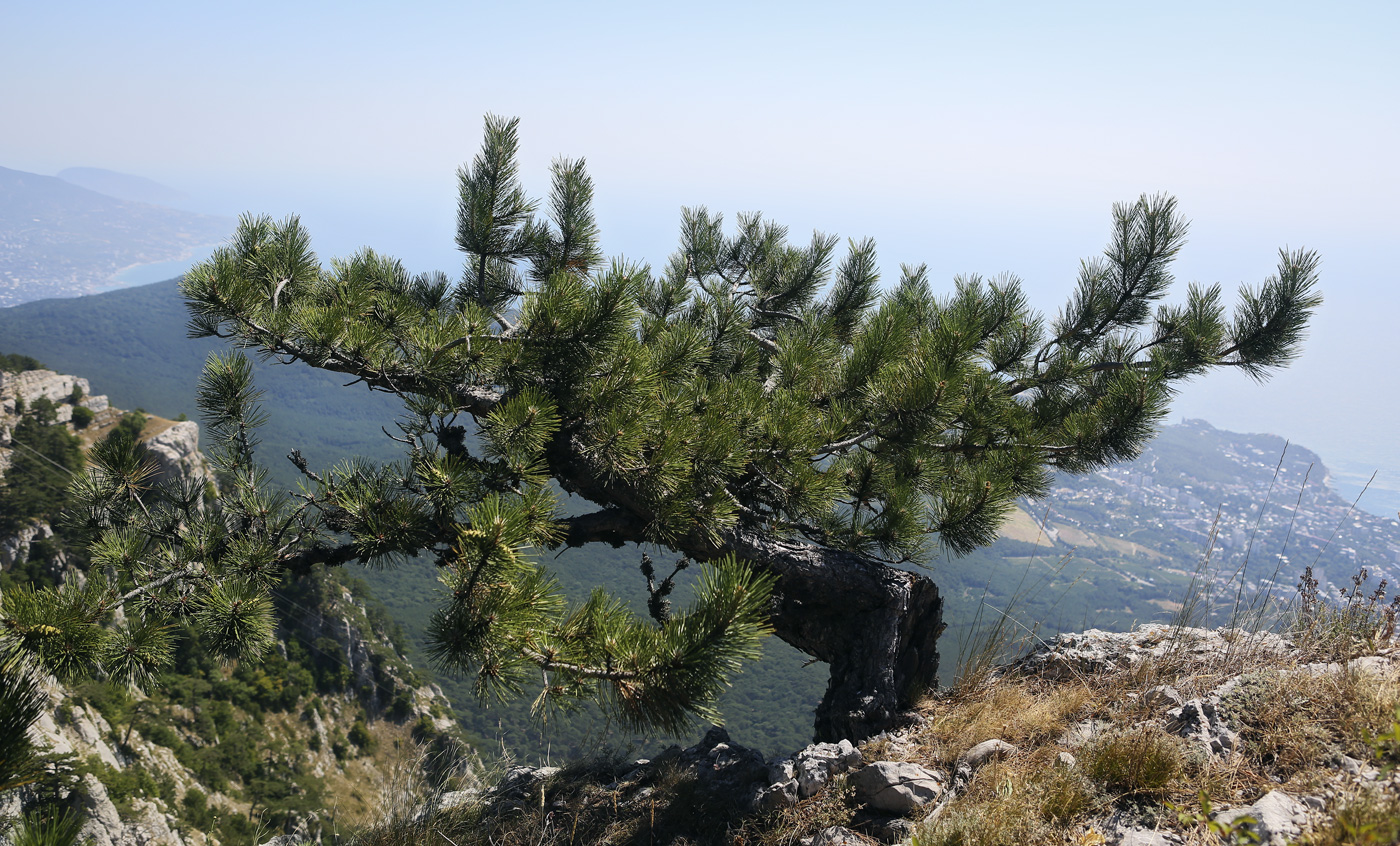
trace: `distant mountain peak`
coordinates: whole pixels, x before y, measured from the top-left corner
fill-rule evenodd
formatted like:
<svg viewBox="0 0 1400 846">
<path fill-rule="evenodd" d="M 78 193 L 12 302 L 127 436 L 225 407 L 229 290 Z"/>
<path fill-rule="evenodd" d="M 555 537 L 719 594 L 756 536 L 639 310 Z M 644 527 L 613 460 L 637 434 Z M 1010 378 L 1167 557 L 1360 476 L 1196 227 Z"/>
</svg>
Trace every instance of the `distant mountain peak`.
<svg viewBox="0 0 1400 846">
<path fill-rule="evenodd" d="M 169 205 L 188 201 L 189 195 L 145 177 L 92 167 L 74 167 L 62 170 L 56 176 L 64 181 L 117 199 L 163 205 Z"/>
</svg>

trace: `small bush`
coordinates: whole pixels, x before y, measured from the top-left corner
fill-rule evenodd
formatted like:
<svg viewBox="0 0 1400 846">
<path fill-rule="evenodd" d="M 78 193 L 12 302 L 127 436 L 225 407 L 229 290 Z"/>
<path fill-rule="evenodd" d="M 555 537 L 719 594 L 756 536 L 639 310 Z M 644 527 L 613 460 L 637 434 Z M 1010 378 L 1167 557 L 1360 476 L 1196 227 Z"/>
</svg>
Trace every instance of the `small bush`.
<svg viewBox="0 0 1400 846">
<path fill-rule="evenodd" d="M 72 411 L 72 422 L 75 428 L 80 429 L 85 429 L 91 424 L 95 417 L 94 412 L 87 408 L 82 406 L 75 406 Z"/>
<path fill-rule="evenodd" d="M 73 704 L 87 704 L 93 707 L 114 727 L 126 721 L 134 701 L 129 691 L 125 686 L 103 681 L 84 681 L 75 686 L 72 691 Z"/>
<path fill-rule="evenodd" d="M 412 713 L 413 697 L 412 691 L 401 687 L 395 694 L 388 710 L 388 716 L 395 721 L 403 721 Z"/>
<path fill-rule="evenodd" d="M 1084 772 L 1090 779 L 1101 784 L 1111 793 L 1122 797 L 1158 794 L 1182 771 L 1182 752 L 1179 742 L 1156 728 L 1139 728 L 1125 732 L 1106 736 L 1089 747 L 1084 756 Z"/>
<path fill-rule="evenodd" d="M 367 753 L 373 751 L 374 740 L 368 729 L 367 725 L 362 718 L 356 720 L 352 726 L 348 734 L 348 740 L 363 752 Z"/>
<path fill-rule="evenodd" d="M 180 819 L 198 831 L 209 831 L 214 827 L 216 815 L 215 809 L 209 805 L 206 795 L 199 790 L 192 788 L 186 792 L 183 799 Z"/>
<path fill-rule="evenodd" d="M 29 371 L 47 369 L 43 363 L 27 355 L 13 354 L 0 354 L 0 371 L 19 373 Z"/>
<path fill-rule="evenodd" d="M 420 716 L 411 729 L 411 735 L 414 740 L 422 745 L 431 742 L 438 736 L 438 732 L 432 718 L 425 714 Z"/>
<path fill-rule="evenodd" d="M 1351 577 L 1351 589 L 1340 588 L 1338 602 L 1331 602 L 1322 596 L 1310 565 L 1305 570 L 1298 584 L 1299 593 L 1289 633 L 1303 652 L 1315 658 L 1327 660 L 1346 660 L 1360 655 L 1373 654 L 1380 648 L 1393 642 L 1397 631 L 1397 618 L 1400 614 L 1400 592 L 1386 604 L 1388 582 L 1382 578 L 1374 591 L 1366 591 L 1370 573 L 1364 567 Z"/>
</svg>

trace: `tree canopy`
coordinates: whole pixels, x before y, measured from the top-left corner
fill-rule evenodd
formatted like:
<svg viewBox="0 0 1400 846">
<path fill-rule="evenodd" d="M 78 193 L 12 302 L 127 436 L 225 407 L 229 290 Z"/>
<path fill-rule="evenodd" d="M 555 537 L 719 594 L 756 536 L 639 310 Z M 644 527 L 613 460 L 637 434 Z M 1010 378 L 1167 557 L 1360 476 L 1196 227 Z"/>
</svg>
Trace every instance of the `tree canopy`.
<svg viewBox="0 0 1400 846">
<path fill-rule="evenodd" d="M 816 718 L 818 738 L 861 737 L 895 724 L 936 674 L 942 598 L 921 569 L 940 548 L 956 554 L 990 542 L 1019 497 L 1042 494 L 1055 470 L 1083 472 L 1137 455 L 1184 379 L 1228 367 L 1260 380 L 1295 357 L 1315 306 L 1318 259 L 1311 251 L 1281 251 L 1276 275 L 1242 291 L 1229 314 L 1219 285 L 1189 285 L 1180 303 L 1166 301 L 1188 226 L 1169 196 L 1147 196 L 1114 207 L 1108 248 L 1082 263 L 1067 304 L 1050 318 L 1031 308 L 1016 277 L 960 277 L 938 294 L 924 266 L 904 266 L 894 284 L 882 284 L 874 244 L 816 233 L 804 243 L 759 214 L 740 214 L 731 226 L 703 207 L 682 211 L 680 247 L 660 268 L 602 257 L 584 161 L 557 159 L 547 202 L 530 198 L 518 179 L 516 120 L 487 117 L 482 151 L 459 171 L 458 246 L 466 256 L 462 276 L 409 273 L 400 262 L 368 249 L 323 265 L 299 220 L 244 216 L 232 241 L 184 277 L 193 335 L 218 336 L 267 356 L 346 374 L 354 384 L 402 397 L 404 462 L 380 467 L 355 459 L 315 471 L 294 452 L 307 483 L 299 494 L 273 494 L 254 456 L 259 410 L 246 361 L 237 352 L 211 359 L 202 391 L 220 468 L 235 484 L 223 507 L 153 525 L 139 473 L 116 454 L 101 456 L 87 487 L 88 526 L 146 608 L 195 616 L 230 655 L 261 642 L 265 580 L 285 567 L 388 562 L 426 552 L 439 567 L 444 599 L 432 625 L 434 658 L 475 675 L 482 692 L 517 693 L 531 677 L 545 680 L 538 705 L 595 698 L 626 724 L 674 729 L 709 710 L 716 692 L 767 629 L 831 666 L 832 680 Z M 581 605 L 568 605 L 540 560 L 541 551 L 593 543 L 643 543 L 705 566 L 694 604 L 674 615 L 650 569 L 652 619 L 637 618 L 601 589 Z M 594 504 L 594 510 L 566 517 L 561 491 Z"/>
</svg>

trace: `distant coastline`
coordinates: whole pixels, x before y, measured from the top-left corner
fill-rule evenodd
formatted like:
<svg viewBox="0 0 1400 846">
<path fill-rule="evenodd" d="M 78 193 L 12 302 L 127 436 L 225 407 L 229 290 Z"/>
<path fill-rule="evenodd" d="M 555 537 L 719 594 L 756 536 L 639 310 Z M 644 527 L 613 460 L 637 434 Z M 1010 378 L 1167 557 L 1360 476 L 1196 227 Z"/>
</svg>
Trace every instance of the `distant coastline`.
<svg viewBox="0 0 1400 846">
<path fill-rule="evenodd" d="M 183 251 L 178 258 L 157 262 L 133 264 L 122 268 L 110 276 L 104 284 L 95 287 L 90 293 L 101 293 L 163 281 L 177 277 L 194 264 L 206 259 L 220 246 L 221 242 L 193 246 Z"/>
</svg>

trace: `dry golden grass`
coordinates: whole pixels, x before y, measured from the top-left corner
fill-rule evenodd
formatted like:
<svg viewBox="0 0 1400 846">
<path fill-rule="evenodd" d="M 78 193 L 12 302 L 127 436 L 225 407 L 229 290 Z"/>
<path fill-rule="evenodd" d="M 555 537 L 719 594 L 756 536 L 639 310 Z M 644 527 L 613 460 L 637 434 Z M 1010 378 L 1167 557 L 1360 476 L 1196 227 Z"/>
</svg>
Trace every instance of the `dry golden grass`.
<svg viewBox="0 0 1400 846">
<path fill-rule="evenodd" d="M 1021 747 L 1042 743 L 1060 736 L 1078 716 L 1087 710 L 1093 698 L 1090 690 L 1078 684 L 1056 685 L 1029 679 L 1000 679 L 987 684 L 970 686 L 927 701 L 922 705 L 926 723 L 908 737 L 914 746 L 901 760 L 932 759 L 951 764 L 966 750 L 984 741 L 997 738 Z"/>
<path fill-rule="evenodd" d="M 956 846 L 979 844 L 991 846 L 1021 846 L 1070 842 L 1071 826 L 1078 817 L 1103 803 L 1094 786 L 1076 772 L 1026 755 L 986 765 L 975 775 L 963 794 L 939 817 L 920 826 L 917 834 L 919 845 Z"/>
<path fill-rule="evenodd" d="M 1299 841 L 1298 846 L 1393 846 L 1400 841 L 1400 793 L 1371 787 L 1357 790 L 1341 800 L 1339 809 L 1332 819 L 1315 831 L 1308 834 Z"/>
<path fill-rule="evenodd" d="M 1155 726 L 1142 726 L 1119 732 L 1106 733 L 1084 749 L 1079 762 L 1084 774 L 1111 794 L 1120 797 L 1159 796 L 1165 794 L 1168 786 L 1181 774 L 1186 751 L 1182 741 Z"/>
</svg>

